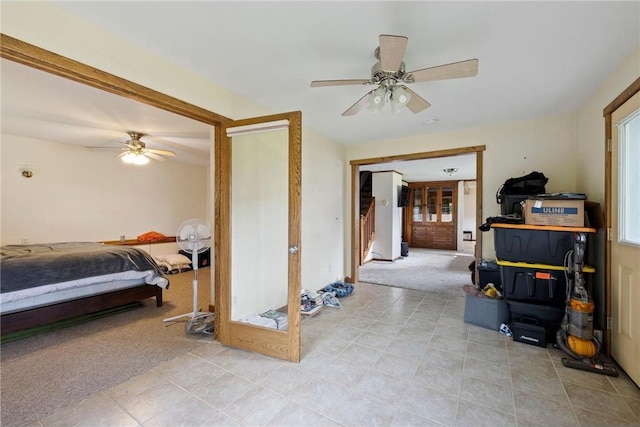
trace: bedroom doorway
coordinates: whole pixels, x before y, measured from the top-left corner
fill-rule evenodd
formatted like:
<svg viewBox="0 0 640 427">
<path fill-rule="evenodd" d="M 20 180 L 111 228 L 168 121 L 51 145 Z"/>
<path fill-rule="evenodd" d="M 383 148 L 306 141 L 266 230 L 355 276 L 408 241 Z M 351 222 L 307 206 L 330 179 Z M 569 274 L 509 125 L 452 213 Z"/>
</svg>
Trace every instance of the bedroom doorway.
<svg viewBox="0 0 640 427">
<path fill-rule="evenodd" d="M 1 34 L 0 53 L 1 57 L 51 74 L 150 106 L 212 126 L 214 130 L 214 148 L 219 149 L 221 141 L 228 140 L 227 136 L 223 136 L 221 129 L 227 127 L 272 120 L 273 117 L 265 119 L 256 118 L 237 121 L 164 94 L 76 61 L 3 34 Z M 231 306 L 231 300 L 222 301 L 223 289 L 229 282 L 222 279 L 228 279 L 229 265 L 221 265 L 221 261 L 230 262 L 229 254 L 222 254 L 217 234 L 214 255 L 214 305 L 209 307 L 209 311 L 214 311 L 216 316 L 215 325 L 221 324 L 221 311 Z M 287 354 L 289 360 L 294 360 L 300 355 L 295 337 L 299 337 L 299 322 L 292 321 L 287 336 L 287 345 L 292 344 L 288 349 L 279 348 L 282 354 Z M 258 336 L 252 351 L 272 355 L 271 342 Z M 230 216 L 221 217 L 212 215 L 211 222 L 221 227 L 217 231 L 229 229 Z M 300 137 L 300 118 L 292 114 L 282 114 L 280 119 L 287 119 L 294 124 L 292 128 L 298 129 L 298 141 Z M 292 262 L 289 267 L 289 284 L 296 284 L 295 271 L 299 274 L 299 266 Z M 219 182 L 223 175 L 215 175 L 214 188 L 222 188 L 230 182 Z M 291 178 L 299 186 L 301 177 L 298 173 Z M 220 208 L 221 200 L 215 199 L 215 209 Z M 299 287 L 296 296 L 299 311 Z M 300 220 L 299 211 L 293 211 L 297 212 L 296 221 Z M 297 205 L 290 203 L 289 207 Z M 290 293 L 288 298 L 293 298 Z"/>
</svg>

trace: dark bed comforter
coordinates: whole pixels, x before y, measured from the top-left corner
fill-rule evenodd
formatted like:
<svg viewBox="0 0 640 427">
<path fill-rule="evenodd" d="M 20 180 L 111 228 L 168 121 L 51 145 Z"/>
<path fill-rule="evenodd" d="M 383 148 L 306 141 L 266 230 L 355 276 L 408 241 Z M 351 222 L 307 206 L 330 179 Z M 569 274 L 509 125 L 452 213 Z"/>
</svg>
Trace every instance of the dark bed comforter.
<svg viewBox="0 0 640 427">
<path fill-rule="evenodd" d="M 1 293 L 13 292 L 39 286 L 128 271 L 146 271 L 153 270 L 157 276 L 165 277 L 152 257 L 145 251 L 127 246 L 108 245 L 90 242 L 66 242 L 62 243 L 28 245 L 8 245 L 0 247 L 0 287 Z"/>
</svg>

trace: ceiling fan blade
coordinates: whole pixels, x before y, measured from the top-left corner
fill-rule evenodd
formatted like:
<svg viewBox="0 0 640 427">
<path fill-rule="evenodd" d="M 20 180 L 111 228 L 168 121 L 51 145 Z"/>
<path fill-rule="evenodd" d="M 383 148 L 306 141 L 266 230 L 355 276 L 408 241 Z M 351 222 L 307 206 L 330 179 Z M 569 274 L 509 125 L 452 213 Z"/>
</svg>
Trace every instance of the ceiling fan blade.
<svg viewBox="0 0 640 427">
<path fill-rule="evenodd" d="M 354 115 L 359 112 L 362 108 L 368 104 L 368 97 L 376 90 L 374 89 L 366 94 L 355 103 L 348 109 L 344 112 L 343 111 L 342 116 L 349 116 Z"/>
<path fill-rule="evenodd" d="M 145 151 L 145 153 L 152 153 L 160 155 L 169 156 L 174 157 L 172 156 L 176 156 L 175 152 L 172 151 L 155 149 L 146 148 Z"/>
<path fill-rule="evenodd" d="M 313 87 L 339 86 L 348 85 L 364 85 L 373 84 L 372 80 L 364 79 L 344 79 L 342 80 L 322 80 L 312 81 L 310 86 Z"/>
<path fill-rule="evenodd" d="M 114 147 L 100 146 L 84 146 L 84 148 L 93 149 L 113 150 L 119 150 L 122 148 L 118 147 Z"/>
<path fill-rule="evenodd" d="M 124 157 L 125 155 L 129 153 L 128 151 L 124 151 L 114 156 L 115 159 L 116 157 L 116 159 Z"/>
<path fill-rule="evenodd" d="M 397 72 L 400 68 L 408 40 L 408 38 L 404 36 L 386 35 L 379 35 L 379 57 L 382 70 L 389 72 Z"/>
<path fill-rule="evenodd" d="M 414 71 L 407 73 L 405 82 L 409 83 L 460 78 L 476 76 L 478 71 L 478 60 L 476 59 L 469 60 L 432 67 Z"/>
<path fill-rule="evenodd" d="M 146 156 L 152 159 L 159 161 L 165 161 L 168 160 L 159 155 L 152 152 L 149 152 L 148 150 L 143 154 Z"/>
<path fill-rule="evenodd" d="M 406 105 L 407 108 L 415 114 L 416 114 L 430 107 L 431 104 L 412 90 L 405 87 L 405 90 L 411 94 L 411 97 L 409 101 Z"/>
</svg>

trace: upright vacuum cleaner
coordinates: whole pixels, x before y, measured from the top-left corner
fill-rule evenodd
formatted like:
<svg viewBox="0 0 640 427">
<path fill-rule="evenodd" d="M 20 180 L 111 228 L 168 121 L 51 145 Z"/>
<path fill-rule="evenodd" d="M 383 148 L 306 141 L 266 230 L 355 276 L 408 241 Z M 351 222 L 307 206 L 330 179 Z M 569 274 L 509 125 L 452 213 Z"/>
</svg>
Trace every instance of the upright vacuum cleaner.
<svg viewBox="0 0 640 427">
<path fill-rule="evenodd" d="M 600 353 L 601 344 L 593 333 L 593 314 L 595 306 L 587 291 L 583 274 L 586 234 L 577 231 L 574 235 L 574 249 L 568 253 L 565 259 L 567 292 L 565 314 L 560 327 L 556 335 L 557 344 L 560 349 L 569 355 L 571 359 L 562 357 L 562 362 L 565 367 L 587 371 L 615 377 L 619 375 L 617 368 L 612 364 L 599 361 L 598 357 Z"/>
</svg>

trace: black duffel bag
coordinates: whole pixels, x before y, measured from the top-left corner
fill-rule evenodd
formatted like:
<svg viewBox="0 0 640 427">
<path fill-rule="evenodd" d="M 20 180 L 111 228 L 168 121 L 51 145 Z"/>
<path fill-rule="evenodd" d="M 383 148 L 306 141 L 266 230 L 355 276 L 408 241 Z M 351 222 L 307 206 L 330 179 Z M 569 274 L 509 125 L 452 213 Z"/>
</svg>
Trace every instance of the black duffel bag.
<svg viewBox="0 0 640 427">
<path fill-rule="evenodd" d="M 498 188 L 496 195 L 496 200 L 498 204 L 503 204 L 505 195 L 534 195 L 546 193 L 545 186 L 549 179 L 542 173 L 534 171 L 524 176 L 508 179 Z"/>
</svg>

